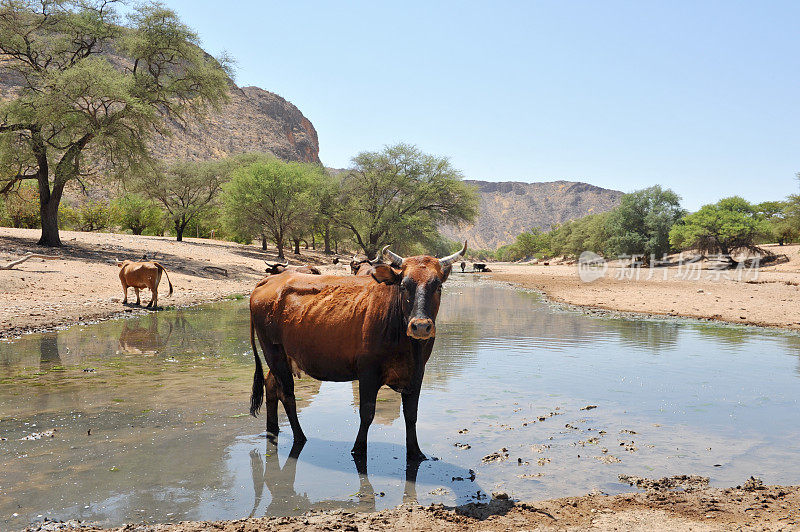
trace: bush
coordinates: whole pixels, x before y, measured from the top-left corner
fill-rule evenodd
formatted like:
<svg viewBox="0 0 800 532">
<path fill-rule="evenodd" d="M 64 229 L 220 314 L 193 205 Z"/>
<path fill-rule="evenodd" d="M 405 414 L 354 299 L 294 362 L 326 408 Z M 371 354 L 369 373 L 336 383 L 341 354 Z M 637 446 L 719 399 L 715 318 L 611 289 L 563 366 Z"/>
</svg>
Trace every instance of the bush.
<svg viewBox="0 0 800 532">
<path fill-rule="evenodd" d="M 111 216 L 114 224 L 123 229 L 130 230 L 134 235 L 149 234 L 164 234 L 164 212 L 151 201 L 137 194 L 127 193 L 111 202 Z"/>
<path fill-rule="evenodd" d="M 95 200 L 89 200 L 79 206 L 74 207 L 64 202 L 59 206 L 59 212 L 60 224 L 71 229 L 81 231 L 94 231 L 108 228 L 111 220 L 111 211 L 108 205 L 102 202 Z"/>
<path fill-rule="evenodd" d="M 2 203 L 0 203 L 0 224 L 16 228 L 36 228 L 40 227 L 40 218 L 38 192 L 36 186 L 29 183 L 25 183 L 16 190 L 8 193 L 2 199 Z"/>
</svg>

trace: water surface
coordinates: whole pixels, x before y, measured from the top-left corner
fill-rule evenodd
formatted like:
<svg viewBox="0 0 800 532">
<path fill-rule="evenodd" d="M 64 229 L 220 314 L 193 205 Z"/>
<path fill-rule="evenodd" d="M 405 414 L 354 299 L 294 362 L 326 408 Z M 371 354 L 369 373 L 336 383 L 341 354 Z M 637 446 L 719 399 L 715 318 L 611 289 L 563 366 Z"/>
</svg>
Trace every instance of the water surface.
<svg viewBox="0 0 800 532">
<path fill-rule="evenodd" d="M 708 475 L 715 486 L 735 485 L 754 474 L 768 483 L 800 483 L 800 337 L 791 334 L 686 321 L 601 318 L 552 308 L 533 293 L 456 275 L 448 281 L 437 325 L 438 341 L 426 370 L 418 426 L 420 445 L 433 459 L 407 469 L 399 395 L 387 389 L 381 391 L 366 464 L 355 464 L 348 453 L 358 428 L 357 386 L 350 383 L 320 383 L 307 378 L 298 381 L 300 420 L 310 441 L 291 457 L 291 434 L 285 421 L 277 450 L 264 439 L 264 419 L 246 416 L 253 369 L 246 301 L 230 301 L 30 335 L 0 346 L 0 494 L 0 526 L 18 528 L 41 517 L 98 521 L 106 525 L 293 514 L 316 508 L 383 509 L 407 500 L 452 504 L 480 500 L 498 489 L 524 500 L 574 495 L 596 490 L 613 493 L 631 489 L 616 480 L 620 473 L 656 477 L 684 473 Z"/>
</svg>

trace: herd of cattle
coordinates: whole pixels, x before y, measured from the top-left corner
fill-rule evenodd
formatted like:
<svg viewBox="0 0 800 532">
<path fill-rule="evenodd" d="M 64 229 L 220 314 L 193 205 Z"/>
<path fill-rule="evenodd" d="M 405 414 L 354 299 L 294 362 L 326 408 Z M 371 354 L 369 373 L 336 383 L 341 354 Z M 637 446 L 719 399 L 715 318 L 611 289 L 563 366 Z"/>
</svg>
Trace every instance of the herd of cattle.
<svg viewBox="0 0 800 532">
<path fill-rule="evenodd" d="M 406 428 L 406 450 L 408 460 L 425 460 L 417 440 L 416 427 L 419 396 L 426 363 L 430 357 L 436 336 L 436 319 L 440 303 L 442 286 L 450 274 L 454 263 L 467 252 L 466 241 L 459 252 L 440 259 L 425 255 L 403 258 L 386 247 L 373 259 L 350 261 L 351 275 L 323 274 L 314 266 L 291 266 L 287 263 L 267 263 L 267 276 L 258 282 L 250 297 L 250 337 L 256 363 L 249 411 L 254 417 L 265 403 L 267 433 L 273 440 L 278 434 L 278 402 L 283 403 L 297 445 L 307 440 L 298 421 L 293 378 L 303 373 L 322 381 L 359 381 L 360 427 L 351 453 L 355 456 L 366 456 L 368 430 L 374 418 L 378 390 L 385 385 L 400 393 Z M 126 303 L 128 287 L 134 287 L 139 305 L 139 289 L 149 288 L 153 295 L 148 307 L 157 305 L 157 289 L 163 272 L 169 278 L 163 266 L 156 262 L 118 262 Z M 258 353 L 256 337 L 261 348 Z"/>
</svg>

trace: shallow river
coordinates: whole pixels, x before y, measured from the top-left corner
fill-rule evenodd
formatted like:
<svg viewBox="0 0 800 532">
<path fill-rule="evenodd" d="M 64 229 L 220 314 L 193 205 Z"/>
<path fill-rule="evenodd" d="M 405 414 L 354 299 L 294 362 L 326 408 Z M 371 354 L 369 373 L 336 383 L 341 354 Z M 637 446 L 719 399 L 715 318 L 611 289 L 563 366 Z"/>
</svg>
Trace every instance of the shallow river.
<svg viewBox="0 0 800 532">
<path fill-rule="evenodd" d="M 246 416 L 253 369 L 246 300 L 232 301 L 31 335 L 0 346 L 0 529 L 17 528 L 43 517 L 97 521 L 107 525 L 302 513 L 310 509 L 382 509 L 409 500 L 450 504 L 481 500 L 499 489 L 524 500 L 581 494 L 593 490 L 614 493 L 633 489 L 617 480 L 620 473 L 653 477 L 687 473 L 711 476 L 712 486 L 736 485 L 755 474 L 768 483 L 800 483 L 800 336 L 686 321 L 610 319 L 552 308 L 534 294 L 472 278 L 448 280 L 439 319 L 436 347 L 426 370 L 418 426 L 421 448 L 433 459 L 407 470 L 399 395 L 387 389 L 381 391 L 366 464 L 357 468 L 349 453 L 358 426 L 357 387 L 349 383 L 320 383 L 306 378 L 298 381 L 300 420 L 309 440 L 298 456 L 290 457 L 291 435 L 282 413 L 282 431 L 277 451 L 264 438 L 264 419 Z"/>
</svg>

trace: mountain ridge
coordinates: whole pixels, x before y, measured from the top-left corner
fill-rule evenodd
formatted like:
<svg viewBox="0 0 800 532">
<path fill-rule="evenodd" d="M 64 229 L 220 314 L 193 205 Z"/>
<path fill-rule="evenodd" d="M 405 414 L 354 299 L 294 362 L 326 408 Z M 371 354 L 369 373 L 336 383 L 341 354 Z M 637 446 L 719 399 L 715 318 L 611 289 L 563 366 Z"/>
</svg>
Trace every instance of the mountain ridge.
<svg viewBox="0 0 800 532">
<path fill-rule="evenodd" d="M 578 181 L 561 180 L 532 182 L 516 181 L 492 181 L 465 179 L 465 183 L 476 186 L 479 196 L 479 215 L 474 224 L 455 226 L 441 226 L 440 230 L 444 237 L 458 241 L 469 240 L 471 249 L 494 249 L 513 242 L 517 235 L 535 227 L 546 231 L 557 224 L 588 215 L 608 211 L 618 205 L 623 192 Z"/>
</svg>

